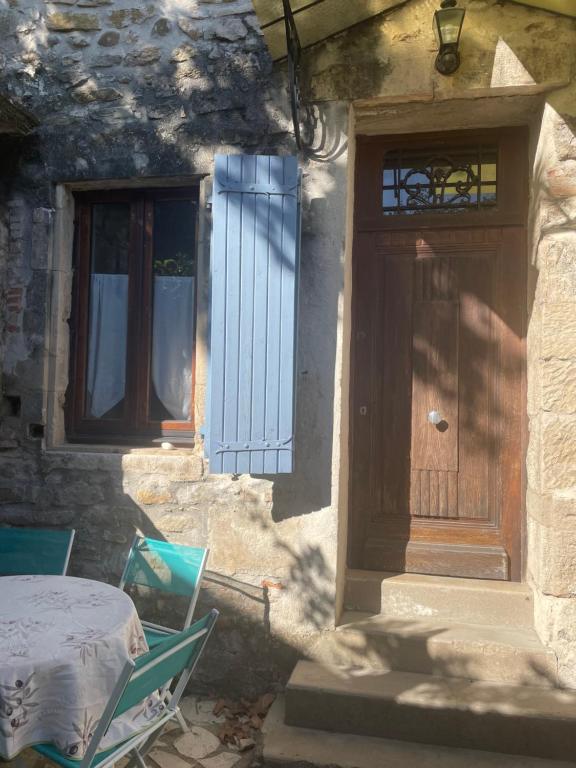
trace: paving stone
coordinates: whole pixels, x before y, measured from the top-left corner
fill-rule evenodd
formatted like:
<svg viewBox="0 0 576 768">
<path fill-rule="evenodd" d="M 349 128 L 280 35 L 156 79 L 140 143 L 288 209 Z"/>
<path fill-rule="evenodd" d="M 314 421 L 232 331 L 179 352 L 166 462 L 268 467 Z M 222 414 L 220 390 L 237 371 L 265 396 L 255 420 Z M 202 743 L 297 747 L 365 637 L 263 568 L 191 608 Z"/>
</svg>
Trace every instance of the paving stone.
<svg viewBox="0 0 576 768">
<path fill-rule="evenodd" d="M 242 759 L 238 754 L 227 752 L 223 752 L 211 757 L 202 759 L 198 761 L 204 768 L 231 768 Z"/>
<path fill-rule="evenodd" d="M 181 700 L 179 706 L 186 720 L 192 724 L 203 723 L 219 724 L 225 722 L 225 716 L 221 714 L 217 716 L 213 712 L 215 700 L 203 699 L 193 696 L 188 696 Z"/>
<path fill-rule="evenodd" d="M 178 756 L 163 750 L 153 750 L 149 756 L 160 768 L 190 768 L 190 764 Z"/>
<path fill-rule="evenodd" d="M 214 752 L 221 746 L 219 739 L 210 732 L 204 728 L 192 726 L 190 731 L 179 738 L 174 742 L 174 746 L 182 755 L 196 760 L 204 758 Z"/>
</svg>

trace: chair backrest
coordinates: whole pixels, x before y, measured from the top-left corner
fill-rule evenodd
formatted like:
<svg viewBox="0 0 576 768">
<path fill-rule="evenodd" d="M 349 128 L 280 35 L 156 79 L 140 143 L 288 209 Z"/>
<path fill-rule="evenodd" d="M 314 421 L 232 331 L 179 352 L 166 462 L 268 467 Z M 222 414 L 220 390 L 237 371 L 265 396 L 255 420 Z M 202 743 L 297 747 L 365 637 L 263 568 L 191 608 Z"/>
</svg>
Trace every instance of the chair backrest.
<svg viewBox="0 0 576 768">
<path fill-rule="evenodd" d="M 66 575 L 75 533 L 74 529 L 64 530 L 28 528 L 0 528 L 0 575 L 29 575 L 33 574 L 50 575 Z"/>
<path fill-rule="evenodd" d="M 156 589 L 192 598 L 184 627 L 189 626 L 199 591 L 200 585 L 208 554 L 208 548 L 192 547 L 144 537 L 136 536 L 132 544 L 124 571 L 119 585 L 121 589 L 130 584 Z"/>
<path fill-rule="evenodd" d="M 99 745 L 114 719 L 144 700 L 151 694 L 163 688 L 169 680 L 177 678 L 176 686 L 167 706 L 167 710 L 175 710 L 187 683 L 201 655 L 219 614 L 214 608 L 205 616 L 183 631 L 174 634 L 163 640 L 149 652 L 139 657 L 135 661 L 129 660 L 123 668 L 111 697 L 102 715 L 88 746 L 79 768 L 89 768 L 98 750 Z M 149 727 L 144 733 L 154 729 L 155 721 L 151 721 Z"/>
<path fill-rule="evenodd" d="M 145 699 L 152 693 L 163 688 L 167 682 L 180 676 L 169 704 L 172 709 L 176 708 L 183 687 L 180 683 L 183 676 L 188 679 L 198 660 L 218 616 L 218 611 L 214 609 L 188 628 L 163 640 L 150 651 L 136 659 L 135 668 L 114 712 L 114 717 L 118 716 Z"/>
</svg>

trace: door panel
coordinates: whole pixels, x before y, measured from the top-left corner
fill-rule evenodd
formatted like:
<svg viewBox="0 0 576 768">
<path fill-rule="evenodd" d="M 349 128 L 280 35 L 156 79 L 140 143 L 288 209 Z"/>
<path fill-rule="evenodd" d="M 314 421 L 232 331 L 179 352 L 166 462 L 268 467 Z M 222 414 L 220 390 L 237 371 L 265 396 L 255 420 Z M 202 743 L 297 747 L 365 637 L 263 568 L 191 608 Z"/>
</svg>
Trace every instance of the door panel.
<svg viewBox="0 0 576 768">
<path fill-rule="evenodd" d="M 503 579 L 520 578 L 521 490 L 521 437 L 523 424 L 525 253 L 523 228 L 499 228 L 415 231 L 399 233 L 373 232 L 356 234 L 354 262 L 352 424 L 350 506 L 352 526 L 349 564 L 355 567 Z M 436 424 L 428 420 L 430 412 L 437 412 Z"/>
<path fill-rule="evenodd" d="M 411 470 L 437 470 L 442 474 L 458 472 L 458 367 L 459 303 L 455 301 L 440 300 L 434 301 L 417 301 L 413 304 L 412 387 L 412 421 Z M 430 419 L 439 419 L 438 424 L 431 424 Z M 417 273 L 420 265 L 416 264 Z"/>
</svg>

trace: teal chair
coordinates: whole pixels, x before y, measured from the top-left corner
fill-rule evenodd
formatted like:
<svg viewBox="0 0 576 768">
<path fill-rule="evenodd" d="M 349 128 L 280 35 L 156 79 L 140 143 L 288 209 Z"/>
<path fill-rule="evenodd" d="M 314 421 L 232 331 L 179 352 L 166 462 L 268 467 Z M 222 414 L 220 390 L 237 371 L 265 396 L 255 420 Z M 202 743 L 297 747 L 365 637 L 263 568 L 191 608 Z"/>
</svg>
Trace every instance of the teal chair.
<svg viewBox="0 0 576 768">
<path fill-rule="evenodd" d="M 75 534 L 75 529 L 65 530 L 30 528 L 0 528 L 0 576 L 41 574 L 42 575 L 66 575 Z"/>
<path fill-rule="evenodd" d="M 160 540 L 136 536 L 133 541 L 119 586 L 121 590 L 130 585 L 134 585 L 162 591 L 190 598 L 189 605 L 182 629 L 190 626 L 197 600 L 204 570 L 209 553 L 208 549 L 175 544 Z M 150 648 L 179 630 L 166 627 L 146 621 L 142 621 L 146 639 Z"/>
<path fill-rule="evenodd" d="M 179 714 L 178 703 L 210 635 L 218 615 L 215 609 L 184 631 L 169 636 L 150 651 L 133 661 L 127 661 L 81 761 L 67 757 L 50 744 L 40 744 L 33 747 L 35 751 L 63 768 L 108 768 L 127 755 L 131 758 L 129 765 L 135 762 L 142 768 L 147 768 L 144 758 L 160 734 L 162 728 Z M 99 750 L 100 744 L 114 719 L 141 702 L 154 692 L 164 688 L 173 679 L 177 679 L 173 694 L 167 700 L 160 714 L 143 730 L 107 750 Z"/>
</svg>

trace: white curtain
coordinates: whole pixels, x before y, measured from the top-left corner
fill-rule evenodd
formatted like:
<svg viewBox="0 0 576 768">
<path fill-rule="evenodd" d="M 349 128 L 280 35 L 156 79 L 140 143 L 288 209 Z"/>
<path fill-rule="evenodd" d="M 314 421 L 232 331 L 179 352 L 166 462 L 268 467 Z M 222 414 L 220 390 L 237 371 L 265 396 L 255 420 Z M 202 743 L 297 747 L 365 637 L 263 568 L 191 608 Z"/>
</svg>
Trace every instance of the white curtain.
<svg viewBox="0 0 576 768">
<path fill-rule="evenodd" d="M 189 421 L 191 416 L 191 397 L 194 303 L 194 277 L 161 276 L 154 279 L 153 343 L 152 348 L 152 380 L 157 396 L 174 420 Z"/>
<path fill-rule="evenodd" d="M 128 290 L 128 275 L 92 274 L 91 279 L 90 296 L 87 386 L 87 417 L 100 418 L 123 399 L 125 394 Z"/>
</svg>

